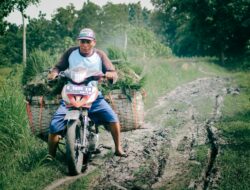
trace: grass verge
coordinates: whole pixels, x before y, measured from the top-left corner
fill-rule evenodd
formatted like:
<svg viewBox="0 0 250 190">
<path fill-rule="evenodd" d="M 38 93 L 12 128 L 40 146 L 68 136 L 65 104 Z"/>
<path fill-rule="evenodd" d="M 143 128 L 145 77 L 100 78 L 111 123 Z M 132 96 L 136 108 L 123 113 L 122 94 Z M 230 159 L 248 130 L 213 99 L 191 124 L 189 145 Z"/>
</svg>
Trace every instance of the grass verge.
<svg viewBox="0 0 250 190">
<path fill-rule="evenodd" d="M 28 122 L 26 114 L 24 97 L 22 94 L 22 90 L 20 84 L 20 78 L 19 73 L 22 68 L 15 68 L 12 73 L 9 79 L 2 83 L 0 91 L 0 156 L 1 160 L 0 171 L 0 189 L 16 190 L 29 189 L 43 189 L 45 184 L 47 184 L 59 177 L 65 175 L 63 166 L 61 162 L 45 163 L 42 161 L 47 153 L 47 144 L 31 135 L 28 125 Z"/>
<path fill-rule="evenodd" d="M 212 62 L 215 61 L 211 58 L 173 58 L 165 59 L 153 59 L 145 61 L 141 61 L 141 65 L 142 63 L 144 68 L 142 73 L 145 74 L 146 78 L 145 88 L 147 95 L 145 102 L 146 108 L 149 108 L 154 105 L 156 98 L 161 96 L 180 85 L 191 81 L 201 77 L 205 77 L 216 76 L 216 75 L 221 76 L 221 75 L 226 76 L 225 69 L 221 68 L 217 65 Z"/>
<path fill-rule="evenodd" d="M 250 185 L 250 167 L 249 169 L 250 161 L 250 94 L 250 72 L 239 72 L 234 74 L 235 84 L 233 85 L 240 87 L 240 95 L 227 95 L 225 99 L 224 106 L 223 111 L 222 109 L 223 119 L 217 124 L 217 128 L 221 129 L 222 136 L 227 143 L 221 145 L 221 153 L 217 160 L 217 167 L 219 167 L 221 171 L 221 178 L 219 186 L 219 189 L 230 189 L 234 190 L 239 189 L 243 190 L 245 189 L 249 189 Z"/>
</svg>

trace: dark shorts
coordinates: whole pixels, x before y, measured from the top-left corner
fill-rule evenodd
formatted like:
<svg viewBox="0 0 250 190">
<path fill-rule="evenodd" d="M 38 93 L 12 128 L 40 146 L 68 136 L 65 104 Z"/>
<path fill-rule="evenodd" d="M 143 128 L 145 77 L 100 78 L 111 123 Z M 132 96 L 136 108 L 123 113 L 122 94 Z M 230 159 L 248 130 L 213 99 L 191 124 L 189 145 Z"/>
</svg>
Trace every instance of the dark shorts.
<svg viewBox="0 0 250 190">
<path fill-rule="evenodd" d="M 88 112 L 89 114 L 90 119 L 97 125 L 104 124 L 104 125 L 112 122 L 118 122 L 118 118 L 117 116 L 110 106 L 105 100 L 102 95 L 99 95 L 98 97 L 93 103 L 91 107 Z M 59 108 L 57 110 L 53 116 L 50 125 L 50 133 L 53 134 L 57 133 L 63 130 L 64 130 L 65 126 L 67 123 L 66 119 L 65 121 L 64 118 L 65 116 L 67 111 L 67 107 L 65 105 L 64 101 L 61 101 Z"/>
</svg>

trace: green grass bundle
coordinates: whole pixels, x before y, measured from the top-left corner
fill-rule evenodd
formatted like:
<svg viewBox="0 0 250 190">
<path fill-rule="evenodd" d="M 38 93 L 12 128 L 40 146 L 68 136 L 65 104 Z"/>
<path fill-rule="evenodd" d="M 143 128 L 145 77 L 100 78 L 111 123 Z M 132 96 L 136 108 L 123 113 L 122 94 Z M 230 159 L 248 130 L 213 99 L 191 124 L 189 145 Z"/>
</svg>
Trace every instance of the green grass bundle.
<svg viewBox="0 0 250 190">
<path fill-rule="evenodd" d="M 47 52 L 46 52 L 39 50 L 35 50 L 30 54 L 28 59 L 27 60 L 27 65 L 23 73 L 22 83 L 24 87 L 24 94 L 27 96 L 53 96 L 61 92 L 62 85 L 63 84 L 59 83 L 52 87 L 48 84 L 47 76 L 48 74 L 49 68 L 53 67 L 56 61 L 56 56 L 52 56 Z"/>
<path fill-rule="evenodd" d="M 39 50 L 34 50 L 29 56 L 27 60 L 27 65 L 24 70 L 22 81 L 23 85 L 24 85 L 33 80 L 34 78 L 35 77 L 39 75 L 43 72 L 47 70 L 52 67 L 55 63 L 55 57 L 53 57 L 47 52 L 46 52 Z"/>
<path fill-rule="evenodd" d="M 131 63 L 127 61 L 127 57 L 125 53 L 121 50 L 115 47 L 112 47 L 108 48 L 108 55 L 109 57 L 112 61 L 115 66 L 116 70 L 118 74 L 118 81 L 114 84 L 113 85 L 107 84 L 102 84 L 99 89 L 103 92 L 104 96 L 113 90 L 120 89 L 125 95 L 129 94 L 130 89 L 131 90 L 138 90 L 138 91 L 142 89 L 145 81 L 145 78 L 139 76 L 142 70 L 143 69 L 137 66 L 136 68 L 132 63 Z"/>
</svg>

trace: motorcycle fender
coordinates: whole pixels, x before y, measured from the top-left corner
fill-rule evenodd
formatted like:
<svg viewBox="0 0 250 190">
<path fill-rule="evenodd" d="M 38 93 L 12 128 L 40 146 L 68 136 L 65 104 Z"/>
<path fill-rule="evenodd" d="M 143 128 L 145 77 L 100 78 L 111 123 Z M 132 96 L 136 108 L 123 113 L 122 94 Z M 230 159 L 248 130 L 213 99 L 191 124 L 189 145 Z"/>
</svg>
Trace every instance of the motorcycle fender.
<svg viewBox="0 0 250 190">
<path fill-rule="evenodd" d="M 65 117 L 64 120 L 75 120 L 79 119 L 80 115 L 80 111 L 78 110 L 71 110 L 67 112 Z"/>
</svg>

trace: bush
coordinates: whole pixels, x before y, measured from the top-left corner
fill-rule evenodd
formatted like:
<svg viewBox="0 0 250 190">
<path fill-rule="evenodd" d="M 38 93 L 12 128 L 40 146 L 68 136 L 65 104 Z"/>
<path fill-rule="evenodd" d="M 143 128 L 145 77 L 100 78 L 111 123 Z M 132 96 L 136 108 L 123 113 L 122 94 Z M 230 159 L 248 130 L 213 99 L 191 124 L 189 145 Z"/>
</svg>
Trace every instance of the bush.
<svg viewBox="0 0 250 190">
<path fill-rule="evenodd" d="M 159 57 L 157 56 L 170 57 L 172 54 L 171 48 L 167 47 L 160 42 L 153 32 L 144 28 L 138 28 L 134 27 L 130 29 L 128 34 L 129 36 L 129 46 L 128 44 L 129 50 L 128 48 L 129 54 L 130 54 L 134 56 L 145 57 Z"/>
</svg>

